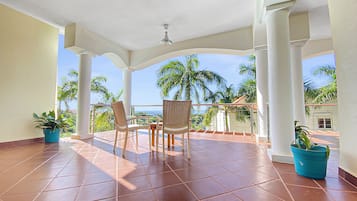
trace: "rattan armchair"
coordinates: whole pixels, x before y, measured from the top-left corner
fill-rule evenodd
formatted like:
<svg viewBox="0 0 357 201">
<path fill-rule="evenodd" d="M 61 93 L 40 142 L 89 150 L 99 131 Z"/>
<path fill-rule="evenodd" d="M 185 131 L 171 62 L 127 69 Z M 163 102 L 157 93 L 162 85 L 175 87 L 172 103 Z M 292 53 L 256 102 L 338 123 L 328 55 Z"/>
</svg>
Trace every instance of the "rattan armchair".
<svg viewBox="0 0 357 201">
<path fill-rule="evenodd" d="M 191 101 L 180 101 L 164 100 L 163 103 L 163 115 L 162 130 L 163 138 L 162 136 L 163 142 L 163 159 L 165 160 L 166 156 L 165 153 L 165 133 L 168 134 L 173 135 L 178 134 L 182 134 L 182 138 L 183 146 L 184 148 L 184 136 L 183 134 L 187 133 L 187 156 L 190 160 L 190 119 L 192 103 Z"/>
<path fill-rule="evenodd" d="M 118 134 L 119 132 L 123 132 L 125 133 L 124 140 L 124 145 L 122 153 L 122 157 L 125 157 L 126 148 L 127 146 L 128 136 L 130 131 L 135 131 L 136 137 L 136 149 L 138 149 L 138 130 L 141 129 L 146 129 L 148 130 L 148 134 L 150 135 L 150 127 L 147 121 L 147 124 L 139 124 L 135 121 L 140 117 L 133 117 L 129 119 L 127 119 L 123 103 L 122 101 L 118 101 L 111 104 L 114 113 L 115 121 L 115 128 L 116 130 L 113 151 L 115 153 L 117 141 L 118 139 Z M 149 136 L 149 148 L 151 152 L 151 137 Z M 134 125 L 130 123 L 134 121 Z"/>
</svg>

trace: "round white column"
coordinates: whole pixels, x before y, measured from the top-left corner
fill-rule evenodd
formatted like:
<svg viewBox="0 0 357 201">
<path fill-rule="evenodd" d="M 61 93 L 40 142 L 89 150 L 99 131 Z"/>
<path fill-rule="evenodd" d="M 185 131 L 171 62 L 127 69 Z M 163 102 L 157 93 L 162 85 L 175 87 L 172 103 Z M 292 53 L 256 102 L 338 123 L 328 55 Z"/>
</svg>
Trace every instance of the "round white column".
<svg viewBox="0 0 357 201">
<path fill-rule="evenodd" d="M 304 43 L 293 43 L 290 48 L 291 52 L 291 58 L 292 80 L 293 90 L 294 116 L 294 120 L 299 121 L 300 124 L 304 125 L 306 124 L 305 113 L 304 89 L 303 71 L 302 66 L 302 47 Z"/>
<path fill-rule="evenodd" d="M 288 163 L 292 163 L 293 161 L 290 149 L 290 143 L 292 142 L 294 133 L 293 119 L 292 90 L 290 60 L 289 33 L 289 18 L 288 20 L 289 13 L 288 9 L 281 9 L 269 13 L 267 17 L 267 29 L 268 51 L 268 56 L 269 68 L 268 73 L 269 95 L 269 124 L 271 144 L 270 156 L 273 161 Z"/>
<path fill-rule="evenodd" d="M 268 114 L 267 110 L 268 96 L 268 58 L 267 51 L 266 47 L 264 48 L 256 49 L 255 51 L 256 63 L 256 87 L 257 92 L 258 122 L 258 135 L 260 140 L 267 140 L 268 134 Z"/>
<path fill-rule="evenodd" d="M 338 99 L 338 125 L 340 136 L 340 157 L 339 168 L 347 172 L 357 178 L 357 156 L 356 147 L 357 137 L 356 133 L 357 129 L 357 92 L 356 94 L 357 78 L 356 58 L 357 50 L 357 37 L 356 39 L 357 27 L 356 17 L 357 4 L 357 0 L 328 0 L 329 13 L 330 17 L 333 43 L 335 53 Z"/>
<path fill-rule="evenodd" d="M 94 136 L 89 134 L 90 111 L 90 96 L 91 74 L 91 69 L 92 57 L 90 54 L 86 53 L 82 53 L 81 55 L 80 53 L 79 69 L 78 90 L 78 97 L 77 118 L 77 122 L 76 120 L 77 128 L 77 134 L 72 136 L 72 138 L 81 139 L 86 139 L 91 138 Z"/>
<path fill-rule="evenodd" d="M 126 70 L 123 70 L 123 82 L 124 86 L 123 97 L 123 101 L 125 109 L 127 116 L 129 116 L 131 112 L 131 100 L 132 82 L 132 71 L 128 69 L 124 69 Z"/>
</svg>

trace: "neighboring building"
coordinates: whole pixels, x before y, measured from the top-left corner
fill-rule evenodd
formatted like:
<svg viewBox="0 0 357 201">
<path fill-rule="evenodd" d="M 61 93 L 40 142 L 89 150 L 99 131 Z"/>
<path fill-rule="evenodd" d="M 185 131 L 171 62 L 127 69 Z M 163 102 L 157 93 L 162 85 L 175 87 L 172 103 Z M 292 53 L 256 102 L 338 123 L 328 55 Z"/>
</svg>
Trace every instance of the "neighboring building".
<svg viewBox="0 0 357 201">
<path fill-rule="evenodd" d="M 336 131 L 337 129 L 337 105 L 333 105 L 329 106 L 325 105 L 323 106 L 310 106 L 310 114 L 306 116 L 306 125 L 312 130 L 329 130 Z"/>
<path fill-rule="evenodd" d="M 227 116 L 228 120 L 228 127 L 227 131 L 232 131 L 242 133 L 251 133 L 251 132 L 255 133 L 256 129 L 257 115 L 256 116 L 257 109 L 255 104 L 248 104 L 246 101 L 246 96 L 242 96 L 238 98 L 233 102 L 231 103 L 236 105 L 232 107 L 236 107 L 240 109 L 239 110 L 238 114 L 235 112 L 229 112 Z M 224 113 L 223 106 L 220 106 L 221 109 L 219 111 L 216 116 L 213 117 L 210 125 L 209 130 L 224 131 L 225 131 L 225 117 Z M 250 116 L 246 116 L 247 114 L 243 112 L 245 111 L 249 111 L 253 114 L 251 119 Z"/>
<path fill-rule="evenodd" d="M 324 105 L 322 106 L 310 106 L 309 114 L 306 114 L 306 126 L 311 130 L 326 130 L 337 131 L 337 105 Z M 236 118 L 237 114 L 234 112 L 229 112 L 227 117 L 228 119 L 228 131 L 231 131 L 243 133 L 251 133 L 251 131 L 256 134 L 257 122 L 257 108 L 256 104 L 247 104 L 246 99 L 243 95 L 235 100 L 232 104 L 238 104 L 235 106 L 241 108 L 245 107 L 253 113 L 252 118 L 247 118 L 243 121 Z M 213 118 L 210 125 L 209 130 L 221 131 L 225 131 L 225 117 L 223 107 Z M 242 115 L 241 113 L 237 116 Z"/>
</svg>

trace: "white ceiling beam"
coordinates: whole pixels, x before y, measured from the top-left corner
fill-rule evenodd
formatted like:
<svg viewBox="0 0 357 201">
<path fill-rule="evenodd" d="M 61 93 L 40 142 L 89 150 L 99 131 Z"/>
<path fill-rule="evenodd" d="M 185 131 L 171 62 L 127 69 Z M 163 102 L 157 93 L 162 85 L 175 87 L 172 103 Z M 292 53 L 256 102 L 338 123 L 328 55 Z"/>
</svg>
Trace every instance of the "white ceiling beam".
<svg viewBox="0 0 357 201">
<path fill-rule="evenodd" d="M 179 42 L 175 43 L 171 46 L 163 45 L 151 48 L 136 51 L 132 51 L 130 56 L 131 60 L 130 66 L 134 69 L 141 69 L 169 58 L 173 57 L 187 54 L 200 53 L 212 53 L 233 54 L 244 55 L 251 51 L 253 47 L 253 40 L 252 27 L 247 27 L 241 29 L 197 38 Z"/>
<path fill-rule="evenodd" d="M 78 54 L 84 51 L 88 51 L 95 55 L 103 55 L 108 57 L 117 66 L 121 68 L 126 68 L 130 65 L 129 55 L 129 51 L 126 49 L 121 47 L 113 42 L 106 39 L 96 34 L 77 24 L 73 23 L 66 26 L 65 29 L 65 36 L 64 47 Z"/>
</svg>

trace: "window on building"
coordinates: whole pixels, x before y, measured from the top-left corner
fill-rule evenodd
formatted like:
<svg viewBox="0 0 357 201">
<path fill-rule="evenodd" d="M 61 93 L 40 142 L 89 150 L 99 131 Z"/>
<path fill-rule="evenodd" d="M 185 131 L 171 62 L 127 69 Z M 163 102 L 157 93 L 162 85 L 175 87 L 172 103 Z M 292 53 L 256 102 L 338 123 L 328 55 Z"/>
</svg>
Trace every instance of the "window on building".
<svg viewBox="0 0 357 201">
<path fill-rule="evenodd" d="M 326 120 L 325 118 L 325 128 L 332 128 L 331 125 L 331 119 L 327 118 Z"/>
<path fill-rule="evenodd" d="M 332 126 L 331 119 L 329 118 L 318 118 L 318 128 L 332 128 Z"/>
</svg>

